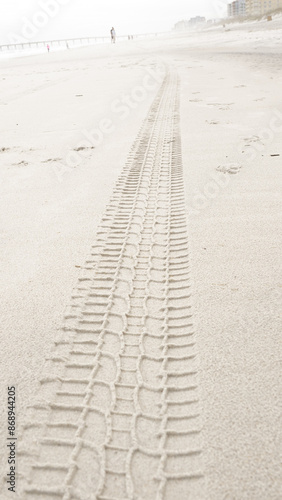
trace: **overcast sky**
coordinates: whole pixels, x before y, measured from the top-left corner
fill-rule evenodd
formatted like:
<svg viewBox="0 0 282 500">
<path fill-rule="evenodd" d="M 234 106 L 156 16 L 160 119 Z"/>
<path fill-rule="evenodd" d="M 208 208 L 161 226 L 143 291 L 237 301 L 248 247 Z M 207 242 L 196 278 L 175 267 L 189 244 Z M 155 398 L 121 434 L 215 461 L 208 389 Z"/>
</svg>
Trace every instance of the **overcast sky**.
<svg viewBox="0 0 282 500">
<path fill-rule="evenodd" d="M 0 43 L 7 43 L 13 37 L 20 37 L 29 40 L 44 40 L 58 38 L 85 36 L 96 36 L 108 35 L 110 27 L 114 26 L 118 34 L 128 34 L 166 31 L 170 30 L 177 21 L 199 15 L 209 18 L 221 17 L 226 10 L 225 6 L 228 0 L 98 0 L 0 0 Z"/>
</svg>

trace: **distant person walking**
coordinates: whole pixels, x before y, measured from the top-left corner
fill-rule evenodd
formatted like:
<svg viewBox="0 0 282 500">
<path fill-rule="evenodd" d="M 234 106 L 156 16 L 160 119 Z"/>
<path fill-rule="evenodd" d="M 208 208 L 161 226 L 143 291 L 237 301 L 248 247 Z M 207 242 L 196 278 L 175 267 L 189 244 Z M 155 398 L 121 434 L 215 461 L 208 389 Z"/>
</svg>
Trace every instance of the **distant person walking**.
<svg viewBox="0 0 282 500">
<path fill-rule="evenodd" d="M 111 43 L 115 43 L 116 41 L 116 33 L 114 27 L 112 27 L 111 31 L 110 29 L 111 39 Z"/>
<path fill-rule="evenodd" d="M 47 46 L 47 50 L 49 54 L 50 48 L 49 44 L 48 43 Z"/>
</svg>

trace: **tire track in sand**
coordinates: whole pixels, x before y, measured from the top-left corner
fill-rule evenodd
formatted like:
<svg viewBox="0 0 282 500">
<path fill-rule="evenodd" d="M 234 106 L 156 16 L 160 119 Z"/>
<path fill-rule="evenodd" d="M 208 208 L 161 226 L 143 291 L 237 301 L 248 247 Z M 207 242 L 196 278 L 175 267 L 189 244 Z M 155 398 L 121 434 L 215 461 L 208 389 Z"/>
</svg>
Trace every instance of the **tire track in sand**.
<svg viewBox="0 0 282 500">
<path fill-rule="evenodd" d="M 18 484 L 21 500 L 171 500 L 202 499 L 202 483 L 199 410 L 197 393 L 194 334 L 191 311 L 188 249 L 178 110 L 178 80 L 175 75 L 167 74 L 137 138 L 102 219 L 97 237 L 73 295 L 62 332 L 54 347 L 52 358 L 47 361 L 37 401 L 29 410 L 19 449 L 19 473 Z"/>
</svg>

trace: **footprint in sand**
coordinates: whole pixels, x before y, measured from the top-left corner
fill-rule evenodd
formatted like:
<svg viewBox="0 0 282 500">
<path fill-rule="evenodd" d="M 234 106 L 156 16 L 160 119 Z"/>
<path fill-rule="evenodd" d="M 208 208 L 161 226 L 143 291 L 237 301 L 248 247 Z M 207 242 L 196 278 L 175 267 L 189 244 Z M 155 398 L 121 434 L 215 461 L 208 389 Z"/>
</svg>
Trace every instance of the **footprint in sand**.
<svg viewBox="0 0 282 500">
<path fill-rule="evenodd" d="M 217 107 L 223 105 L 220 103 L 207 103 L 208 106 L 213 106 Z"/>
<path fill-rule="evenodd" d="M 27 166 L 28 164 L 29 163 L 23 160 L 17 163 L 14 163 L 11 165 L 16 166 Z"/>
<path fill-rule="evenodd" d="M 223 173 L 236 174 L 242 169 L 241 165 L 237 164 L 229 163 L 231 164 L 222 165 L 217 167 L 216 170 Z"/>
<path fill-rule="evenodd" d="M 41 161 L 41 163 L 45 163 L 59 161 L 63 159 L 61 158 L 49 158 L 49 159 Z"/>
<path fill-rule="evenodd" d="M 264 145 L 264 144 L 259 136 L 255 135 L 253 136 L 242 139 L 245 141 L 245 146 L 249 146 L 253 143 L 259 143 L 263 145 Z"/>
<path fill-rule="evenodd" d="M 96 148 L 93 146 L 88 146 L 90 147 L 85 146 L 81 146 L 81 147 L 74 148 L 73 150 L 78 152 L 81 151 L 90 149 L 91 150 Z"/>
<path fill-rule="evenodd" d="M 234 104 L 233 102 L 231 103 L 207 103 L 208 106 L 213 106 L 218 107 L 219 110 L 223 111 L 230 110 L 230 106 Z"/>
</svg>

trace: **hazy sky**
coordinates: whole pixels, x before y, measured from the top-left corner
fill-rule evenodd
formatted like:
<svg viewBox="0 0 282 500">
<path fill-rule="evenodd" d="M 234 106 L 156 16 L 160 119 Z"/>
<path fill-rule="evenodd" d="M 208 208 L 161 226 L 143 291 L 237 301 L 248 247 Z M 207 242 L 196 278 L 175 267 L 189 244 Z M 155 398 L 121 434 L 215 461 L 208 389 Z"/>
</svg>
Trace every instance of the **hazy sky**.
<svg viewBox="0 0 282 500">
<path fill-rule="evenodd" d="M 221 17 L 224 13 L 227 0 L 99 0 L 0 0 L 0 43 L 11 41 L 11 37 L 16 36 L 29 40 L 44 40 L 56 38 L 83 36 L 108 35 L 110 27 L 114 26 L 118 34 L 141 33 L 170 30 L 177 21 L 197 15 L 201 15 L 211 18 Z"/>
</svg>

